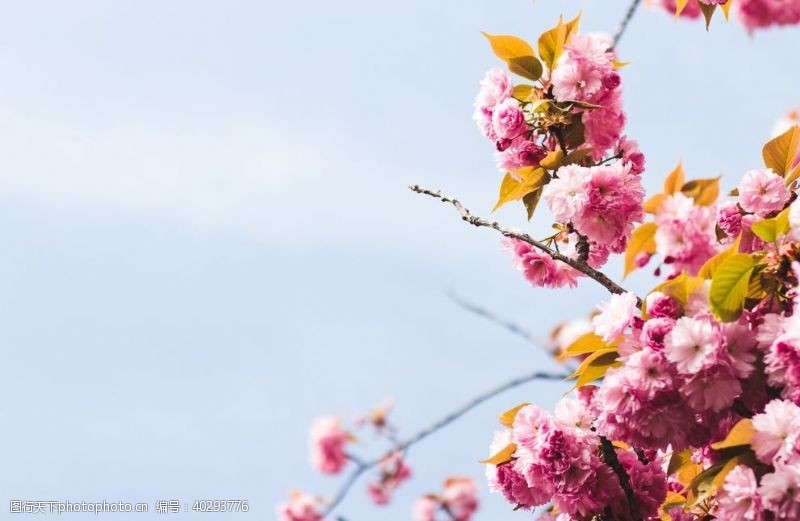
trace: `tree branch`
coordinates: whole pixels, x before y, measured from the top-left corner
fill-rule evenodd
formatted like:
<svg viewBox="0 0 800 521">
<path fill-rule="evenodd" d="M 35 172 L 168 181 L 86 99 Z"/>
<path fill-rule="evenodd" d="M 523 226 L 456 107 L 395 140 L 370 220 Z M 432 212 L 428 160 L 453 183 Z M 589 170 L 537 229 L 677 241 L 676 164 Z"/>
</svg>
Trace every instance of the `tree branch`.
<svg viewBox="0 0 800 521">
<path fill-rule="evenodd" d="M 500 317 L 488 310 L 478 305 L 465 300 L 453 291 L 448 291 L 448 297 L 455 302 L 458 306 L 495 324 L 496 324 L 529 343 L 537 344 L 541 343 L 534 338 L 533 334 L 516 324 Z"/>
<path fill-rule="evenodd" d="M 477 227 L 486 227 L 496 230 L 506 237 L 518 239 L 531 245 L 545 253 L 555 260 L 562 261 L 600 284 L 613 294 L 621 294 L 627 291 L 601 272 L 584 263 L 566 256 L 552 249 L 525 233 L 514 231 L 495 222 L 473 215 L 456 199 L 446 195 L 439 191 L 435 191 L 416 185 L 409 187 L 412 191 L 439 199 L 443 202 L 452 204 L 461 216 L 462 220 Z M 637 296 L 637 305 L 641 308 L 642 301 Z"/>
<path fill-rule="evenodd" d="M 330 515 L 346 496 L 354 484 L 365 472 L 378 465 L 387 455 L 397 451 L 405 450 L 452 423 L 471 410 L 486 401 L 506 391 L 535 380 L 564 380 L 569 375 L 543 372 L 538 371 L 511 380 L 485 392 L 475 397 L 460 407 L 408 438 L 395 444 L 393 448 L 384 455 L 374 459 L 365 461 L 353 456 L 347 456 L 354 462 L 355 467 L 345 479 L 335 497 L 323 512 L 323 517 Z"/>
<path fill-rule="evenodd" d="M 632 0 L 632 1 L 625 15 L 621 21 L 619 26 L 613 38 L 613 47 L 615 48 L 618 44 L 626 30 L 637 9 L 641 2 L 641 0 Z"/>
<path fill-rule="evenodd" d="M 628 504 L 630 516 L 633 521 L 643 521 L 639 512 L 637 500 L 632 488 L 628 474 L 622 466 L 617 457 L 616 451 L 611 441 L 604 436 L 600 436 L 603 459 L 605 462 L 615 473 L 625 494 Z"/>
</svg>

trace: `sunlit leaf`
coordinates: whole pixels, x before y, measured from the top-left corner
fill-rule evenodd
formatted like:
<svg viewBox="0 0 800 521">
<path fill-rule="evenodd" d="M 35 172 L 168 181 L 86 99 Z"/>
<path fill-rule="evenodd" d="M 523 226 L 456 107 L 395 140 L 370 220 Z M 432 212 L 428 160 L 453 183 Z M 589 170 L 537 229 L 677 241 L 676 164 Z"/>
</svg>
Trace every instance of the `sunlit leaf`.
<svg viewBox="0 0 800 521">
<path fill-rule="evenodd" d="M 686 502 L 686 498 L 682 495 L 675 492 L 668 492 L 666 497 L 661 506 L 662 510 L 666 510 L 683 506 Z"/>
<path fill-rule="evenodd" d="M 676 0 L 675 3 L 675 15 L 678 16 L 682 13 L 689 1 L 690 0 Z"/>
<path fill-rule="evenodd" d="M 644 211 L 648 213 L 654 214 L 658 212 L 665 199 L 668 197 L 667 194 L 661 193 L 652 196 L 646 200 L 643 206 Z"/>
<path fill-rule="evenodd" d="M 700 206 L 708 206 L 713 205 L 719 195 L 719 183 L 720 177 L 715 178 L 693 180 L 684 184 L 681 190 L 683 194 L 694 199 L 695 203 Z"/>
<path fill-rule="evenodd" d="M 723 4 L 720 5 L 720 6 L 722 10 L 726 21 L 729 19 L 729 12 L 734 0 L 729 0 Z"/>
<path fill-rule="evenodd" d="M 485 32 L 482 32 L 489 42 L 495 55 L 505 61 L 515 58 L 534 55 L 534 51 L 530 44 L 519 38 L 511 35 L 492 35 Z"/>
<path fill-rule="evenodd" d="M 748 418 L 744 418 L 735 424 L 724 440 L 711 444 L 711 448 L 718 450 L 731 447 L 750 444 L 754 431 L 752 424 L 752 420 Z"/>
<path fill-rule="evenodd" d="M 582 148 L 576 149 L 570 152 L 565 159 L 564 163 L 569 164 L 580 163 L 592 152 L 592 148 L 587 146 Z"/>
<path fill-rule="evenodd" d="M 568 42 L 570 37 L 578 31 L 580 19 L 580 14 L 572 20 L 566 23 L 563 22 L 563 18 L 560 17 L 557 25 L 553 28 L 541 34 L 538 40 L 539 55 L 542 61 L 547 65 L 548 69 L 552 71 L 556 62 L 564 51 L 564 45 Z"/>
<path fill-rule="evenodd" d="M 627 245 L 625 256 L 624 276 L 626 276 L 637 268 L 636 263 L 636 258 L 641 254 L 653 254 L 656 250 L 655 235 L 658 229 L 657 225 L 653 222 L 649 222 L 641 225 L 635 229 Z"/>
<path fill-rule="evenodd" d="M 513 87 L 512 96 L 519 101 L 524 102 L 532 101 L 531 97 L 536 91 L 532 85 L 522 84 L 518 84 Z"/>
<path fill-rule="evenodd" d="M 502 449 L 493 455 L 486 459 L 479 462 L 482 463 L 491 464 L 496 465 L 500 465 L 509 461 L 511 461 L 516 450 L 516 444 L 510 443 Z"/>
<path fill-rule="evenodd" d="M 762 156 L 766 167 L 770 168 L 776 173 L 786 178 L 788 184 L 797 177 L 797 173 L 800 168 L 800 164 L 792 170 L 792 165 L 800 149 L 800 126 L 794 125 L 781 135 L 767 142 L 762 149 Z"/>
<path fill-rule="evenodd" d="M 554 170 L 561 166 L 565 157 L 563 152 L 559 149 L 548 152 L 547 155 L 539 162 L 540 166 L 546 169 L 550 170 Z"/>
<path fill-rule="evenodd" d="M 756 263 L 752 256 L 747 254 L 736 253 L 727 258 L 718 266 L 711 280 L 711 286 L 709 294 L 709 299 L 713 313 L 724 322 L 730 322 L 736 320 L 742 312 L 749 285 L 749 280 Z"/>
<path fill-rule="evenodd" d="M 540 187 L 534 191 L 527 194 L 522 198 L 523 203 L 526 209 L 527 219 L 529 220 L 531 219 L 540 200 L 543 191 Z"/>
<path fill-rule="evenodd" d="M 600 378 L 602 378 L 610 368 L 621 366 L 616 349 L 605 349 L 597 351 L 588 356 L 573 373 L 568 378 L 576 378 L 575 387 L 580 387 Z"/>
<path fill-rule="evenodd" d="M 693 479 L 688 486 L 687 505 L 691 507 L 695 505 L 713 493 L 715 489 L 713 485 L 714 479 L 722 469 L 724 465 L 718 464 L 704 470 Z"/>
<path fill-rule="evenodd" d="M 613 349 L 613 346 L 604 341 L 604 340 L 593 332 L 589 332 L 580 336 L 567 347 L 559 357 L 561 359 L 592 353 L 601 350 L 606 350 Z"/>
<path fill-rule="evenodd" d="M 755 223 L 751 226 L 751 231 L 765 242 L 771 243 L 775 242 L 789 230 L 789 221 L 788 217 L 789 209 L 784 209 L 777 217 L 762 220 Z"/>
<path fill-rule="evenodd" d="M 499 416 L 499 422 L 504 426 L 508 427 L 512 427 L 514 421 L 519 411 L 530 403 L 524 402 L 510 409 Z"/>
<path fill-rule="evenodd" d="M 664 184 L 664 193 L 670 195 L 671 195 L 679 191 L 685 184 L 685 174 L 682 163 L 680 161 L 677 166 L 671 171 L 665 179 Z"/>
<path fill-rule="evenodd" d="M 630 64 L 630 62 L 626 61 L 621 61 L 614 59 L 612 59 L 612 64 L 615 69 L 620 69 Z"/>
<path fill-rule="evenodd" d="M 505 175 L 501 183 L 498 200 L 493 210 L 494 211 L 511 201 L 522 199 L 527 195 L 543 187 L 550 179 L 550 175 L 542 168 L 527 167 Z"/>
</svg>

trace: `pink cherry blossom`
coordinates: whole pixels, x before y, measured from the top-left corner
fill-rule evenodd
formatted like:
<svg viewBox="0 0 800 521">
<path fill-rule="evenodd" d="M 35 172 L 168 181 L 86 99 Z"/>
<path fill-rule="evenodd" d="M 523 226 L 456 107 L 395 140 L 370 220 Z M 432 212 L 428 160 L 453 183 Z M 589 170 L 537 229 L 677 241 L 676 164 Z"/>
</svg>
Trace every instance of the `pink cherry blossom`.
<svg viewBox="0 0 800 521">
<path fill-rule="evenodd" d="M 679 371 L 686 374 L 694 373 L 714 362 L 714 357 L 721 345 L 721 338 L 719 333 L 709 321 L 696 319 L 688 317 L 682 317 L 676 323 L 673 329 L 666 339 L 665 344 L 665 353 L 668 360 L 674 363 Z"/>
<path fill-rule="evenodd" d="M 310 435 L 310 451 L 312 467 L 324 474 L 338 474 L 348 462 L 345 452 L 345 447 L 350 438 L 350 434 L 343 429 L 338 418 L 324 417 L 315 420 L 312 424 Z"/>
<path fill-rule="evenodd" d="M 322 521 L 323 517 L 322 512 L 322 505 L 320 500 L 302 491 L 294 491 L 290 494 L 288 502 L 278 505 L 276 509 L 276 513 L 279 521 Z"/>
<path fill-rule="evenodd" d="M 637 307 L 637 298 L 635 294 L 629 292 L 624 294 L 613 295 L 607 303 L 601 304 L 598 308 L 600 312 L 593 319 L 593 326 L 596 333 L 607 342 L 610 342 L 617 338 L 632 323 Z"/>
<path fill-rule="evenodd" d="M 494 106 L 492 121 L 495 135 L 502 139 L 514 139 L 526 130 L 527 126 L 525 122 L 525 117 L 521 109 L 517 100 L 513 98 L 508 98 Z"/>
<path fill-rule="evenodd" d="M 764 509 L 773 515 L 772 519 L 783 521 L 788 521 L 800 519 L 800 496 L 797 492 L 800 488 L 800 465 L 780 465 L 775 466 L 775 471 L 763 476 L 758 490 Z"/>
<path fill-rule="evenodd" d="M 739 195 L 739 204 L 746 211 L 762 216 L 779 211 L 784 207 L 789 198 L 789 194 L 783 179 L 769 168 L 762 170 L 751 170 L 745 173 L 738 187 Z"/>
<path fill-rule="evenodd" d="M 389 503 L 394 493 L 399 486 L 411 477 L 411 469 L 406 462 L 401 452 L 394 452 L 380 461 L 379 468 L 379 475 L 377 480 L 368 483 L 367 488 L 367 492 L 369 496 L 376 505 L 383 506 Z"/>
<path fill-rule="evenodd" d="M 581 213 L 588 199 L 587 187 L 590 176 L 588 169 L 575 165 L 568 165 L 559 169 L 558 176 L 545 186 L 542 195 L 558 222 L 569 222 L 572 218 Z"/>
<path fill-rule="evenodd" d="M 423 496 L 416 501 L 413 506 L 412 515 L 413 521 L 436 521 L 436 512 L 440 509 L 440 504 L 436 497 L 428 496 Z"/>
<path fill-rule="evenodd" d="M 452 477 L 445 481 L 444 493 L 442 493 L 442 503 L 451 517 L 455 521 L 470 521 L 472 517 L 479 507 L 478 490 L 476 484 L 471 478 L 461 477 Z"/>
<path fill-rule="evenodd" d="M 800 407 L 791 402 L 784 400 L 773 400 L 767 404 L 764 412 L 753 416 L 752 423 L 755 432 L 752 437 L 751 444 L 759 460 L 768 464 L 773 463 L 773 458 L 781 452 L 790 434 L 800 429 Z"/>
<path fill-rule="evenodd" d="M 752 469 L 740 464 L 728 473 L 718 498 L 718 505 L 717 518 L 733 521 L 752 521 L 760 519 L 760 498 L 757 492 L 758 483 Z"/>
</svg>

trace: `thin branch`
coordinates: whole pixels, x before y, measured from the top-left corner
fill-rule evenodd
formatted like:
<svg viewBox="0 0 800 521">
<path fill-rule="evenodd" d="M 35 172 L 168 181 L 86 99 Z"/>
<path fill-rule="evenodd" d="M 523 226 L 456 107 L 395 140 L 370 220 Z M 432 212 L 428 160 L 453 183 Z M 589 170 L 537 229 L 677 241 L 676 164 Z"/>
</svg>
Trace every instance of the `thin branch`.
<svg viewBox="0 0 800 521">
<path fill-rule="evenodd" d="M 603 459 L 608 466 L 614 471 L 626 496 L 628 504 L 630 516 L 633 521 L 643 521 L 640 514 L 636 497 L 632 488 L 628 474 L 622 466 L 617 457 L 616 451 L 611 441 L 604 436 L 600 436 Z"/>
<path fill-rule="evenodd" d="M 501 225 L 497 222 L 488 220 L 472 214 L 456 199 L 446 195 L 439 191 L 435 191 L 416 185 L 409 187 L 412 191 L 439 199 L 443 202 L 452 204 L 456 209 L 464 221 L 477 227 L 486 227 L 496 230 L 506 237 L 518 239 L 531 245 L 545 253 L 555 260 L 562 261 L 600 284 L 613 294 L 621 294 L 627 291 L 603 273 L 580 261 L 573 259 L 553 250 L 544 244 L 525 233 L 514 231 Z M 642 301 L 637 296 L 637 305 L 641 308 Z"/>
<path fill-rule="evenodd" d="M 620 40 L 625 32 L 629 24 L 641 2 L 641 0 L 632 0 L 632 1 L 613 38 L 613 47 L 615 48 L 618 44 Z"/>
<path fill-rule="evenodd" d="M 357 480 L 367 471 L 378 465 L 387 455 L 397 451 L 405 450 L 452 423 L 471 410 L 486 401 L 506 391 L 535 380 L 563 380 L 567 378 L 566 374 L 547 373 L 538 371 L 511 380 L 501 385 L 487 391 L 475 397 L 457 409 L 406 439 L 399 442 L 385 455 L 374 459 L 365 461 L 348 454 L 349 459 L 354 462 L 355 467 L 345 479 L 336 495 L 323 512 L 323 517 L 329 516 L 346 496 Z"/>
<path fill-rule="evenodd" d="M 531 333 L 520 326 L 508 320 L 501 318 L 490 311 L 478 305 L 465 300 L 455 293 L 450 291 L 447 296 L 458 305 L 464 309 L 489 321 L 505 329 L 515 335 L 530 343 L 536 344 L 540 343 Z"/>
</svg>

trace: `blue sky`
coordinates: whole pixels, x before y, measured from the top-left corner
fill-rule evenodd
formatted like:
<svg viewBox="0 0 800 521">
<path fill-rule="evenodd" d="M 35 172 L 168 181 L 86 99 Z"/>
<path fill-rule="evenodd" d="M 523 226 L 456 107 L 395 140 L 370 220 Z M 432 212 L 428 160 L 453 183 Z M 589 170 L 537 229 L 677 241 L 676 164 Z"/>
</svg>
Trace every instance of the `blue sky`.
<svg viewBox="0 0 800 521">
<path fill-rule="evenodd" d="M 561 320 L 584 314 L 606 295 L 587 282 L 573 292 L 529 289 L 500 250 L 497 235 L 463 225 L 449 208 L 410 193 L 405 186 L 416 182 L 457 194 L 475 211 L 488 214 L 499 183 L 490 150 L 470 121 L 472 99 L 484 70 L 497 64 L 479 30 L 534 38 L 563 14 L 583 11 L 583 30 L 613 31 L 628 2 L 526 0 L 490 1 L 310 2 L 100 1 L 6 2 L 0 25 L 0 243 L 0 447 L 0 499 L 155 501 L 159 499 L 249 499 L 252 510 L 233 519 L 271 519 L 275 503 L 296 487 L 331 496 L 339 481 L 314 475 L 306 459 L 307 425 L 318 414 L 353 415 L 390 396 L 397 401 L 396 422 L 409 434 L 486 388 L 533 369 L 554 367 L 536 348 L 462 311 L 445 296 L 451 289 L 542 335 Z M 760 147 L 777 117 L 798 101 L 799 70 L 793 64 L 799 29 L 775 30 L 750 37 L 737 25 L 716 20 L 709 34 L 697 23 L 677 23 L 661 12 L 639 11 L 618 51 L 631 64 L 623 72 L 630 134 L 647 154 L 646 185 L 652 190 L 681 157 L 691 178 L 724 175 L 725 188 L 732 188 L 741 172 L 760 165 Z M 411 502 L 453 473 L 479 476 L 497 413 L 525 399 L 549 406 L 568 388 L 562 383 L 528 385 L 488 403 L 410 452 L 416 476 L 384 510 L 368 505 L 360 482 L 340 510 L 350 520 L 408 520 Z M 543 233 L 549 222 L 545 211 L 529 225 L 511 204 L 496 214 L 503 222 Z M 499 498 L 484 495 L 480 519 L 522 519 Z M 639 273 L 625 283 L 640 291 L 651 282 Z M 607 270 L 619 279 L 618 261 Z"/>
</svg>

